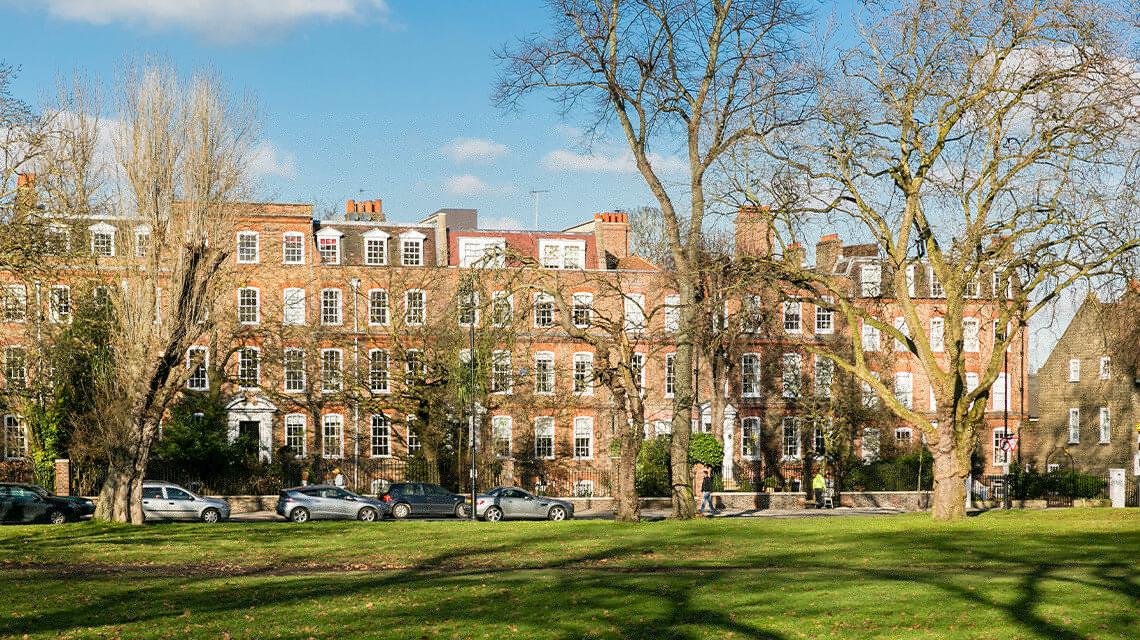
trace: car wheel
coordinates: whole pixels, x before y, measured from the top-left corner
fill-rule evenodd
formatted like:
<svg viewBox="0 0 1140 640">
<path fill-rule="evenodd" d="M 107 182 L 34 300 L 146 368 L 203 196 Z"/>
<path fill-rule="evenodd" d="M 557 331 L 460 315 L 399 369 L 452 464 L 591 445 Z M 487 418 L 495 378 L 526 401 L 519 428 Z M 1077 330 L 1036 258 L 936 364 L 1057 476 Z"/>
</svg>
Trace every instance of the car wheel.
<svg viewBox="0 0 1140 640">
<path fill-rule="evenodd" d="M 497 507 L 493 506 L 488 508 L 485 512 L 484 519 L 491 522 L 496 522 L 501 520 L 503 516 L 502 510 Z"/>
<path fill-rule="evenodd" d="M 67 520 L 66 514 L 62 511 L 54 509 L 47 514 L 48 521 L 52 524 L 64 524 Z"/>
<path fill-rule="evenodd" d="M 296 507 L 290 514 L 290 519 L 296 523 L 302 523 L 307 522 L 310 518 L 310 514 L 308 510 L 302 507 Z"/>
<path fill-rule="evenodd" d="M 566 510 L 564 507 L 556 505 L 550 509 L 548 515 L 548 519 L 552 521 L 560 521 L 565 520 L 566 516 Z"/>
<path fill-rule="evenodd" d="M 470 511 L 468 505 L 464 503 L 458 503 L 455 508 L 455 516 L 459 518 L 470 518 Z"/>
<path fill-rule="evenodd" d="M 377 520 L 377 513 L 375 509 L 371 507 L 365 507 L 360 510 L 358 514 L 358 520 L 366 522 L 373 522 Z"/>
<path fill-rule="evenodd" d="M 411 509 L 409 505 L 405 503 L 398 503 L 393 507 L 392 512 L 393 517 L 397 519 L 405 519 L 410 515 Z"/>
<path fill-rule="evenodd" d="M 202 512 L 201 517 L 202 522 L 209 523 L 217 523 L 220 519 L 220 511 L 214 508 L 207 508 Z"/>
</svg>

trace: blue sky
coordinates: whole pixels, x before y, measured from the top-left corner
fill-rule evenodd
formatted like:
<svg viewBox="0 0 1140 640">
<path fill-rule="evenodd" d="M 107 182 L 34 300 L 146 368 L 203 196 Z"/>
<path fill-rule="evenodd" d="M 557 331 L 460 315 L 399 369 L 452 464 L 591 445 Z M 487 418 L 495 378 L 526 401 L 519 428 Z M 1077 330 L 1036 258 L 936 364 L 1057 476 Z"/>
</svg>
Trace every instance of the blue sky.
<svg viewBox="0 0 1140 640">
<path fill-rule="evenodd" d="M 381 199 L 389 220 L 416 221 L 443 207 L 478 208 L 483 227 L 534 228 L 535 190 L 548 190 L 539 195 L 539 229 L 561 229 L 591 218 L 593 213 L 650 204 L 653 197 L 633 169 L 622 140 L 604 140 L 584 150 L 576 121 L 561 119 L 554 105 L 539 96 L 527 101 L 518 113 L 504 113 L 490 103 L 498 66 L 492 52 L 519 36 L 546 28 L 547 12 L 537 0 L 497 0 L 493 2 L 343 0 L 0 0 L 4 29 L 0 59 L 22 68 L 13 92 L 32 103 L 53 87 L 57 76 L 80 68 L 108 82 L 125 60 L 155 53 L 169 58 L 183 73 L 208 64 L 238 88 L 254 92 L 266 114 L 262 134 L 264 145 L 256 166 L 268 200 L 317 203 L 319 209 L 343 212 L 345 199 Z"/>
</svg>

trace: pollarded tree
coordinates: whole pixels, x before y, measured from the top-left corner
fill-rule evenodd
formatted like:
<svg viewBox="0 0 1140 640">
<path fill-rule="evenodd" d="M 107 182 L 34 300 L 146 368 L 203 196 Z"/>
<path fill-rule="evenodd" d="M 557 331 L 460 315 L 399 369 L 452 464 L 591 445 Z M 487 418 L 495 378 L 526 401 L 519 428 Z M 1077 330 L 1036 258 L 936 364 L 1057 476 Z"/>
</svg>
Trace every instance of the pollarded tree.
<svg viewBox="0 0 1140 640">
<path fill-rule="evenodd" d="M 500 105 L 513 106 L 525 94 L 545 90 L 569 112 L 584 109 L 595 133 L 604 133 L 615 123 L 628 145 L 638 171 L 652 191 L 665 222 L 665 231 L 680 300 L 676 360 L 677 371 L 693 370 L 697 302 L 696 282 L 701 241 L 710 200 L 706 196 L 706 176 L 716 161 L 741 141 L 764 136 L 787 121 L 785 108 L 801 87 L 792 60 L 798 52 L 792 42 L 795 31 L 805 19 L 796 2 L 779 0 L 548 0 L 552 22 L 550 32 L 527 37 L 499 54 L 504 66 L 496 97 Z M 676 376 L 671 449 L 673 517 L 691 518 L 695 511 L 688 459 L 688 443 L 694 394 L 690 376 Z M 682 151 L 688 172 L 677 190 L 669 189 L 660 152 Z"/>
<path fill-rule="evenodd" d="M 964 516 L 964 484 L 992 388 L 1002 372 L 1004 352 L 1023 338 L 1027 322 L 1074 282 L 1105 277 L 1137 246 L 1132 222 L 1140 97 L 1135 60 L 1128 55 L 1130 39 L 1116 3 L 1061 0 L 988 2 L 971 0 L 936 2 L 906 1 L 869 6 L 856 30 L 860 44 L 840 54 L 820 87 L 812 118 L 793 136 L 769 141 L 760 157 L 779 167 L 774 173 L 755 170 L 741 185 L 753 199 L 796 221 L 813 214 L 846 221 L 875 244 L 882 262 L 883 296 L 892 300 L 905 324 L 896 326 L 851 303 L 851 286 L 823 270 L 788 269 L 784 276 L 816 294 L 813 303 L 828 304 L 847 318 L 854 343 L 853 357 L 835 357 L 837 365 L 873 387 L 887 407 L 924 434 L 934 457 L 934 518 L 951 519 Z M 874 377 L 864 357 L 858 327 L 866 322 L 904 344 L 932 385 L 937 408 L 934 421 L 900 402 L 888 386 Z M 980 304 L 996 321 L 996 329 L 975 356 L 977 324 L 963 327 L 964 312 Z M 933 336 L 918 299 L 930 292 L 935 313 L 945 320 Z M 967 383 L 967 366 L 980 374 L 977 386 Z"/>
</svg>

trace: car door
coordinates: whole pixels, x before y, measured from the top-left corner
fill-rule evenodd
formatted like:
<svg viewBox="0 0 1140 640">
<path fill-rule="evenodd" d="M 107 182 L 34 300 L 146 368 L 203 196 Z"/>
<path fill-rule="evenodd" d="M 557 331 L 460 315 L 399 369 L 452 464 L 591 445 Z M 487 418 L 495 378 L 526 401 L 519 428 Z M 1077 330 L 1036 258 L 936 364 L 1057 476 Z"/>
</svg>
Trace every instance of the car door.
<svg viewBox="0 0 1140 640">
<path fill-rule="evenodd" d="M 187 520 L 196 520 L 198 517 L 198 504 L 194 496 L 186 491 L 176 487 L 166 487 L 168 514 L 168 519 Z"/>
<path fill-rule="evenodd" d="M 504 517 L 511 518 L 524 517 L 524 512 L 525 506 L 520 491 L 513 489 L 505 489 L 499 492 L 498 506 L 502 510 Z"/>
<path fill-rule="evenodd" d="M 438 485 L 424 483 L 424 492 L 427 503 L 427 507 L 429 512 L 437 515 L 450 513 L 453 507 L 453 503 L 448 492 Z"/>
<path fill-rule="evenodd" d="M 0 522 L 7 522 L 8 513 L 12 500 L 10 494 L 10 488 L 6 485 L 0 485 Z"/>
<path fill-rule="evenodd" d="M 311 517 L 316 518 L 324 518 L 331 517 L 331 511 L 329 505 L 329 499 L 325 497 L 328 488 L 308 488 L 300 491 L 301 494 L 305 496 L 306 500 L 303 506 L 309 510 Z"/>
<path fill-rule="evenodd" d="M 142 493 L 142 509 L 144 513 L 144 518 L 159 519 L 167 519 L 169 516 L 163 487 L 159 486 L 144 486 Z"/>
<path fill-rule="evenodd" d="M 8 510 L 5 521 L 19 523 L 26 523 L 35 521 L 43 517 L 50 505 L 31 490 L 18 486 L 9 486 L 9 492 L 10 496 Z"/>
<path fill-rule="evenodd" d="M 355 517 L 358 504 L 348 492 L 339 488 L 327 489 L 324 497 L 327 502 L 331 517 L 348 518 L 353 518 Z"/>
</svg>

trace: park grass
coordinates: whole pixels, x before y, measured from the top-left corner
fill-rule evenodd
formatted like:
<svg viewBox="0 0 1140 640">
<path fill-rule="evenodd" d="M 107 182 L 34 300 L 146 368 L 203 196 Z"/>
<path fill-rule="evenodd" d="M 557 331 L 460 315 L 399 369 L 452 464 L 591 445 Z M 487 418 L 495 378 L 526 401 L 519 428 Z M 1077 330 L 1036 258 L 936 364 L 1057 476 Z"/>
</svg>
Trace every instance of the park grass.
<svg viewBox="0 0 1140 640">
<path fill-rule="evenodd" d="M 1134 510 L 1076 509 L 1038 512 L 990 512 L 955 523 L 935 523 L 926 515 L 793 519 L 714 519 L 623 524 L 604 521 L 516 523 L 423 522 L 182 525 L 116 526 L 93 523 L 0 529 L 0 638 L 200 638 L 341 638 L 352 634 L 398 638 L 884 638 L 1135 638 L 1140 620 L 1140 518 Z"/>
</svg>

